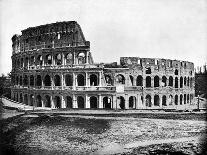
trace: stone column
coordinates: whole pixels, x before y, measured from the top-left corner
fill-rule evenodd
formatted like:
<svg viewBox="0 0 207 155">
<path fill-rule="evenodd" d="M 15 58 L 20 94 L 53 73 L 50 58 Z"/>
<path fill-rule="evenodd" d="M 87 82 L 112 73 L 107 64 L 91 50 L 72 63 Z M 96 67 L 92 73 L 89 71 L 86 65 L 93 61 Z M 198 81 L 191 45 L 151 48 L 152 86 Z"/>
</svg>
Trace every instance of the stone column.
<svg viewBox="0 0 207 155">
<path fill-rule="evenodd" d="M 44 102 L 42 96 L 41 97 L 41 101 L 42 107 L 46 107 L 44 105 Z"/>
<path fill-rule="evenodd" d="M 154 94 L 152 94 L 151 97 L 151 107 L 154 108 Z"/>
<path fill-rule="evenodd" d="M 53 96 L 51 94 L 50 98 L 51 104 L 51 108 L 54 109 L 55 107 L 53 99 Z"/>
<path fill-rule="evenodd" d="M 137 94 L 136 99 L 136 109 L 141 109 L 142 107 L 141 95 L 139 94 Z"/>
<path fill-rule="evenodd" d="M 151 87 L 154 88 L 154 77 L 151 77 Z"/>
<path fill-rule="evenodd" d="M 86 64 L 88 64 L 88 58 L 89 60 L 88 52 L 87 50 L 86 53 Z"/>
<path fill-rule="evenodd" d="M 99 85 L 101 88 L 102 84 L 102 74 L 100 70 L 99 75 Z"/>
<path fill-rule="evenodd" d="M 61 56 L 62 58 L 62 65 L 65 66 L 65 59 L 64 54 L 63 52 Z"/>
<path fill-rule="evenodd" d="M 89 102 L 90 96 L 89 98 L 87 93 L 85 97 L 86 102 L 84 103 L 86 103 L 85 108 L 91 109 L 90 108 L 90 100 Z"/>
<path fill-rule="evenodd" d="M 28 101 L 28 105 L 31 105 L 30 94 L 27 95 Z"/>
<path fill-rule="evenodd" d="M 51 77 L 51 85 L 53 91 L 54 88 L 54 78 L 53 74 L 49 77 Z"/>
<path fill-rule="evenodd" d="M 112 97 L 113 103 L 112 101 L 111 107 L 112 105 L 112 109 L 117 109 L 117 101 L 115 93 Z"/>
<path fill-rule="evenodd" d="M 162 108 L 162 95 L 159 95 L 160 102 L 159 107 Z"/>
<path fill-rule="evenodd" d="M 102 96 L 100 94 L 98 95 L 99 107 L 97 108 L 102 109 L 103 109 L 103 103 Z"/>
<path fill-rule="evenodd" d="M 125 109 L 129 109 L 129 99 L 128 94 L 125 94 Z"/>
<path fill-rule="evenodd" d="M 77 99 L 75 95 L 73 93 L 73 108 L 78 108 L 77 103 Z"/>
<path fill-rule="evenodd" d="M 64 78 L 64 74 L 62 72 L 61 77 L 61 82 L 62 90 L 63 90 L 64 85 L 65 87 L 64 80 L 65 82 Z"/>
<path fill-rule="evenodd" d="M 85 78 L 85 86 L 87 86 L 88 88 L 89 84 L 90 79 L 88 77 L 88 72 L 86 72 L 85 75 L 86 75 Z"/>
<path fill-rule="evenodd" d="M 76 54 L 74 50 L 73 55 L 74 62 L 75 66 L 77 63 L 76 58 Z"/>
<path fill-rule="evenodd" d="M 62 102 L 61 107 L 62 108 L 66 108 L 64 96 L 62 94 L 61 99 L 61 104 Z"/>
</svg>

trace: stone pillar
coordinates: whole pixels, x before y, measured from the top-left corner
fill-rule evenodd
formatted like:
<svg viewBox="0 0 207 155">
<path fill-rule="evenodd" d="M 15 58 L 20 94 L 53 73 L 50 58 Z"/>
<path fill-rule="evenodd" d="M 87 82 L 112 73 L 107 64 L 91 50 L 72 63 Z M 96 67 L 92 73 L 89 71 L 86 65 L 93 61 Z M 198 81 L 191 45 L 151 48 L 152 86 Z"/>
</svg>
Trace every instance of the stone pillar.
<svg viewBox="0 0 207 155">
<path fill-rule="evenodd" d="M 128 94 L 125 94 L 125 109 L 129 109 L 129 99 Z"/>
<path fill-rule="evenodd" d="M 159 102 L 159 107 L 162 108 L 162 95 L 159 95 L 160 103 Z"/>
<path fill-rule="evenodd" d="M 28 105 L 31 105 L 30 94 L 27 95 L 28 101 Z"/>
<path fill-rule="evenodd" d="M 55 85 L 54 84 L 54 76 L 53 75 L 49 76 L 51 77 L 51 85 L 53 91 Z"/>
<path fill-rule="evenodd" d="M 63 52 L 61 56 L 62 58 L 62 65 L 65 66 L 65 59 L 64 54 Z"/>
<path fill-rule="evenodd" d="M 151 107 L 154 108 L 154 94 L 152 94 L 151 97 Z"/>
<path fill-rule="evenodd" d="M 64 74 L 62 72 L 61 77 L 61 83 L 62 89 L 63 91 L 63 86 L 65 86 L 64 80 L 65 82 L 64 78 Z"/>
<path fill-rule="evenodd" d="M 86 53 L 86 64 L 90 63 L 89 62 L 89 61 L 88 58 L 89 60 L 88 52 L 87 50 Z"/>
<path fill-rule="evenodd" d="M 51 56 L 52 66 L 56 65 L 55 64 L 55 61 L 54 54 L 51 54 Z"/>
<path fill-rule="evenodd" d="M 112 107 L 112 109 L 117 109 L 117 101 L 116 97 L 117 99 L 116 95 L 113 95 L 112 98 L 113 101 L 111 105 Z"/>
<path fill-rule="evenodd" d="M 144 106 L 142 106 L 141 95 L 139 94 L 137 94 L 136 101 L 136 109 L 140 109 Z"/>
<path fill-rule="evenodd" d="M 99 104 L 98 108 L 101 109 L 103 109 L 103 102 L 102 97 L 99 93 L 98 98 Z"/>
<path fill-rule="evenodd" d="M 46 107 L 44 105 L 44 102 L 42 96 L 41 97 L 41 101 L 42 107 Z"/>
<path fill-rule="evenodd" d="M 61 99 L 61 104 L 62 102 L 61 107 L 62 108 L 66 108 L 64 96 L 62 94 Z"/>
<path fill-rule="evenodd" d="M 89 86 L 89 83 L 90 79 L 88 77 L 88 72 L 86 72 L 85 75 L 86 75 L 85 78 L 85 86 Z"/>
<path fill-rule="evenodd" d="M 154 77 L 151 77 L 151 87 L 154 88 Z"/>
<path fill-rule="evenodd" d="M 55 107 L 53 99 L 53 96 L 51 94 L 50 98 L 51 104 L 51 108 L 54 109 Z"/>
<path fill-rule="evenodd" d="M 99 75 L 99 85 L 101 88 L 102 84 L 102 74 L 100 70 Z"/>
<path fill-rule="evenodd" d="M 77 99 L 75 95 L 73 93 L 73 108 L 78 108 L 77 103 Z"/>
<path fill-rule="evenodd" d="M 145 97 L 146 97 L 143 93 L 143 108 L 146 109 L 146 100 Z"/>
<path fill-rule="evenodd" d="M 74 62 L 75 66 L 77 63 L 76 58 L 76 54 L 74 50 L 73 55 Z"/>
<path fill-rule="evenodd" d="M 90 100 L 89 102 L 90 98 L 90 96 L 89 98 L 87 93 L 85 97 L 86 102 L 84 103 L 86 103 L 85 108 L 86 108 L 90 109 Z"/>
</svg>

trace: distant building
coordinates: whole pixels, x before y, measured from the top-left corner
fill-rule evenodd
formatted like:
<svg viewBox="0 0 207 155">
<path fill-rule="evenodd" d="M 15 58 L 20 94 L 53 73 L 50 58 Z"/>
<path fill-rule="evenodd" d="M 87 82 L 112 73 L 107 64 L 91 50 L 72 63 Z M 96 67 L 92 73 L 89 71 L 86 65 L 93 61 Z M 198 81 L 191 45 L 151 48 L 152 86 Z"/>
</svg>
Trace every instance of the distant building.
<svg viewBox="0 0 207 155">
<path fill-rule="evenodd" d="M 11 95 L 13 100 L 38 107 L 65 108 L 119 109 L 178 109 L 190 106 L 194 97 L 194 64 L 191 62 L 165 59 L 153 58 L 125 57 L 120 57 L 120 66 L 116 63 L 106 64 L 94 64 L 93 58 L 90 49 L 90 42 L 86 41 L 80 26 L 77 22 L 73 21 L 67 22 L 60 22 L 28 28 L 22 31 L 22 35 L 14 35 L 12 38 L 13 46 L 12 63 L 12 80 L 13 86 Z"/>
</svg>

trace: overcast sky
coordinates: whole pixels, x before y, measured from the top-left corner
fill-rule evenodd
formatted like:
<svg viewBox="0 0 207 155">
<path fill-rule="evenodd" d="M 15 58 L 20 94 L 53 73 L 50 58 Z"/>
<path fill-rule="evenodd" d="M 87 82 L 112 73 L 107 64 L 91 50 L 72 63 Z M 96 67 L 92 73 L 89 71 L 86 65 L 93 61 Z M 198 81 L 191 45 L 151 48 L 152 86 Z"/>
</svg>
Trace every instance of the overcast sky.
<svg viewBox="0 0 207 155">
<path fill-rule="evenodd" d="M 67 21 L 74 20 L 79 23 L 85 36 L 86 40 L 91 41 L 91 51 L 95 62 L 108 62 L 119 61 L 119 57 L 124 56 L 144 57 L 155 58 L 165 58 L 183 60 L 194 62 L 196 66 L 205 64 L 207 61 L 207 0 L 0 0 L 0 72 L 5 74 L 11 72 L 11 64 L 12 46 L 11 37 L 15 34 L 21 34 L 21 30 L 31 27 L 58 21 Z"/>
</svg>

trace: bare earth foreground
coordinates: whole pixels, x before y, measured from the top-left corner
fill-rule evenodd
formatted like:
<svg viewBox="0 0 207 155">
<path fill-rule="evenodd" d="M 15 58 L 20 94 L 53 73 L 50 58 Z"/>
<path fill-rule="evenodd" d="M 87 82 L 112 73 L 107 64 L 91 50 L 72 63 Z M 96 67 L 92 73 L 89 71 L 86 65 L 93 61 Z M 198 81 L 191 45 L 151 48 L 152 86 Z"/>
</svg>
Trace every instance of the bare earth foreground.
<svg viewBox="0 0 207 155">
<path fill-rule="evenodd" d="M 141 114 L 122 115 L 114 115 L 113 113 L 109 115 L 99 115 L 91 114 L 88 110 L 88 114 L 76 115 L 78 111 L 72 112 L 55 111 L 53 112 L 39 112 L 27 113 L 1 120 L 0 129 L 1 127 L 1 154 L 41 155 L 68 154 L 89 154 L 93 155 L 104 154 L 173 154 L 205 154 L 206 126 L 205 117 L 202 118 L 198 115 L 193 116 L 194 119 L 186 115 L 181 116 L 180 119 L 174 119 L 167 117 L 160 119 L 155 119 L 160 117 L 159 113 L 153 115 L 153 119 L 150 117 L 146 119 L 147 115 L 145 112 L 145 118 L 139 117 Z"/>
</svg>

